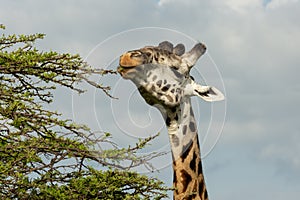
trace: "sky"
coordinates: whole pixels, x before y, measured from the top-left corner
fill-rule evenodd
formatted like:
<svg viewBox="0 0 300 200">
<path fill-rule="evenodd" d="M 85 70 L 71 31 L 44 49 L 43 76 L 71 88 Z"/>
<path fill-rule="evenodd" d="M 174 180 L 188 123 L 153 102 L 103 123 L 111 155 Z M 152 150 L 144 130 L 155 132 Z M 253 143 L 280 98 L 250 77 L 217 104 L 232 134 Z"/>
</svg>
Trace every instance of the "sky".
<svg viewBox="0 0 300 200">
<path fill-rule="evenodd" d="M 298 105 L 300 101 L 299 60 L 300 36 L 300 2 L 296 0 L 180 0 L 125 0 L 121 1 L 111 0 L 64 1 L 54 0 L 50 1 L 40 0 L 8 1 L 0 0 L 0 22 L 6 25 L 5 33 L 29 34 L 39 32 L 47 34 L 45 39 L 36 43 L 41 50 L 53 50 L 61 52 L 79 53 L 89 63 L 96 68 L 116 69 L 119 56 L 125 51 L 149 45 L 155 45 L 164 40 L 168 40 L 174 43 L 184 43 L 189 50 L 198 40 L 207 46 L 207 53 L 199 60 L 192 73 L 197 81 L 218 87 L 225 95 L 226 101 L 211 104 L 196 98 L 192 99 L 200 136 L 205 177 L 210 198 L 214 200 L 222 199 L 265 200 L 297 199 L 300 195 L 300 118 Z M 82 85 L 87 90 L 86 94 L 80 96 L 60 87 L 55 94 L 55 101 L 50 107 L 79 122 L 86 124 L 96 130 L 106 131 L 111 133 L 115 142 L 122 146 L 133 145 L 139 139 L 160 132 L 159 138 L 153 141 L 142 153 L 169 151 L 167 132 L 159 112 L 145 103 L 132 83 L 122 79 L 117 74 L 105 77 L 91 77 L 96 81 L 112 87 L 112 93 L 118 100 L 108 98 L 101 91 Z M 167 155 L 152 162 L 159 171 L 151 174 L 144 169 L 136 169 L 143 173 L 160 178 L 168 185 L 172 184 L 171 156 Z"/>
</svg>

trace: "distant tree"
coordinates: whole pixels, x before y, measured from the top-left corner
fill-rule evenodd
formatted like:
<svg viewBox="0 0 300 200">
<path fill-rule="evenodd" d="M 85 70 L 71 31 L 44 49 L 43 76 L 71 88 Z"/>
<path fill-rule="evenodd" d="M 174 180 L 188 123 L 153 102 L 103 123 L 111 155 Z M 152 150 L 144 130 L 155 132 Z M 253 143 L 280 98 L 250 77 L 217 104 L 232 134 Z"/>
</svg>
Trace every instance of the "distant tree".
<svg viewBox="0 0 300 200">
<path fill-rule="evenodd" d="M 109 88 L 96 83 L 89 79 L 89 75 L 96 74 L 100 76 L 115 73 L 115 71 L 94 69 L 82 60 L 79 55 L 61 54 L 53 51 L 45 52 L 40 51 L 34 46 L 36 41 L 44 38 L 44 34 L 22 35 L 7 35 L 3 33 L 0 37 L 0 199 L 130 199 L 160 199 L 166 196 L 167 188 L 157 179 L 142 175 L 130 170 L 134 167 L 141 165 L 151 165 L 147 162 L 160 154 L 151 154 L 140 157 L 135 154 L 155 137 L 140 140 L 135 146 L 120 149 L 110 142 L 109 138 L 111 137 L 109 133 L 103 133 L 98 137 L 86 126 L 77 124 L 68 119 L 63 119 L 60 113 L 44 108 L 53 101 L 53 92 L 58 85 L 80 93 L 85 92 L 76 83 L 84 81 L 102 91 L 109 96 Z M 95 146 L 100 143 L 111 143 L 112 149 L 97 151 Z M 0 24 L 0 31 L 6 28 Z"/>
</svg>

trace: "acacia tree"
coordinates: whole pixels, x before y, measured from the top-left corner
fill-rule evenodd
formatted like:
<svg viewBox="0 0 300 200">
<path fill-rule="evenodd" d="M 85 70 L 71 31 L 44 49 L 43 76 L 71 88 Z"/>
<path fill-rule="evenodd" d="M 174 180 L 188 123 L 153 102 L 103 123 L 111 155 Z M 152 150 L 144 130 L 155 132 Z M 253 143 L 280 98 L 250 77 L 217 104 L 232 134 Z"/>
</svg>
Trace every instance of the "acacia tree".
<svg viewBox="0 0 300 200">
<path fill-rule="evenodd" d="M 53 102 L 53 92 L 58 85 L 80 93 L 85 92 L 77 87 L 77 82 L 84 81 L 104 92 L 110 99 L 109 88 L 96 83 L 89 79 L 89 75 L 94 74 L 101 76 L 116 73 L 115 71 L 94 69 L 82 60 L 79 55 L 61 54 L 53 51 L 41 52 L 35 46 L 36 40 L 44 38 L 45 34 L 19 35 L 7 35 L 3 33 L 0 37 L 0 199 L 151 199 L 160 199 L 166 196 L 168 188 L 164 187 L 162 182 L 157 179 L 138 174 L 130 169 L 143 164 L 150 166 L 148 161 L 160 154 L 151 154 L 140 157 L 135 154 L 148 143 L 153 137 L 138 141 L 134 146 L 120 149 L 112 144 L 112 149 L 96 151 L 95 146 L 100 143 L 109 143 L 110 133 L 104 133 L 98 137 L 86 126 L 77 124 L 68 119 L 63 119 L 60 113 L 46 109 L 45 105 Z M 0 31 L 6 28 L 0 24 Z"/>
</svg>

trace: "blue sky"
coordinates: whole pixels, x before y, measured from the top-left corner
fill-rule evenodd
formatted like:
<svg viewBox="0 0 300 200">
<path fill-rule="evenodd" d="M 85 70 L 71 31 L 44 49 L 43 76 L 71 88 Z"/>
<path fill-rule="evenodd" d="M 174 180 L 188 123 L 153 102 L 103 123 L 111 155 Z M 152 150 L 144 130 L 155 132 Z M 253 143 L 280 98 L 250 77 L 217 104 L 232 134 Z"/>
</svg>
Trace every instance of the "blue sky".
<svg viewBox="0 0 300 200">
<path fill-rule="evenodd" d="M 205 176 L 209 193 L 211 199 L 239 199 L 248 200 L 257 199 L 266 200 L 297 199 L 300 195 L 300 135 L 299 114 L 300 86 L 299 75 L 300 22 L 300 2 L 296 0 L 213 0 L 209 1 L 199 0 L 165 0 L 155 1 L 117 0 L 103 1 L 90 0 L 84 1 L 37 1 L 32 0 L 20 1 L 8 1 L 0 0 L 0 23 L 4 23 L 7 28 L 6 33 L 33 33 L 40 32 L 48 34 L 45 40 L 38 42 L 40 49 L 76 53 L 86 58 L 89 63 L 96 67 L 116 68 L 118 56 L 123 52 L 132 48 L 137 48 L 147 45 L 155 45 L 159 41 L 168 39 L 173 42 L 183 42 L 189 49 L 196 40 L 205 43 L 209 52 L 200 59 L 192 73 L 197 80 L 216 86 L 226 93 L 226 102 L 212 105 L 195 98 L 193 103 L 197 116 L 200 139 L 209 137 L 218 143 L 214 146 L 208 142 L 202 142 L 203 151 L 207 154 L 204 159 Z M 103 78 L 92 77 L 97 81 L 112 85 L 112 93 L 119 97 L 118 101 L 107 98 L 99 91 L 89 88 L 85 95 L 77 96 L 60 88 L 56 94 L 56 102 L 52 105 L 53 109 L 61 111 L 66 116 L 88 125 L 97 130 L 104 130 L 112 133 L 114 141 L 123 146 L 134 144 L 139 137 L 144 137 L 160 131 L 161 135 L 145 152 L 169 150 L 167 135 L 161 116 L 158 111 L 146 105 L 130 82 L 122 80 L 118 75 Z M 154 161 L 155 166 L 161 171 L 150 175 L 157 176 L 170 185 L 172 178 L 169 155 Z M 220 126 L 223 130 L 220 139 L 218 135 Z M 146 28 L 142 27 L 161 27 L 164 29 Z M 225 126 L 223 119 L 226 104 Z M 134 31 L 127 31 L 135 28 L 140 28 Z"/>
</svg>

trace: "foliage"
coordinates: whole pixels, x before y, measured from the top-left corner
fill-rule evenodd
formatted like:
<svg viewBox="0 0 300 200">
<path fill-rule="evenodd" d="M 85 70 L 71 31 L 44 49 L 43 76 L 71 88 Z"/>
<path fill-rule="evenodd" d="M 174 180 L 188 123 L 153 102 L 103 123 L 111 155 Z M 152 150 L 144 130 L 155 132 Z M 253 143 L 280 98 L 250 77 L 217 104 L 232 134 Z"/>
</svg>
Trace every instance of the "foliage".
<svg viewBox="0 0 300 200">
<path fill-rule="evenodd" d="M 44 38 L 45 34 L 19 35 L 9 35 L 1 34 L 0 39 L 0 199 L 144 199 L 166 197 L 167 188 L 163 186 L 161 181 L 130 171 L 134 167 L 141 165 L 151 166 L 148 161 L 159 155 L 154 153 L 140 157 L 135 154 L 144 147 L 154 136 L 138 142 L 135 146 L 119 149 L 109 140 L 110 133 L 102 133 L 99 137 L 86 126 L 75 124 L 71 120 L 63 119 L 60 113 L 44 108 L 53 101 L 53 92 L 58 85 L 80 93 L 85 92 L 75 84 L 82 81 L 101 90 L 110 97 L 109 87 L 101 85 L 89 80 L 89 74 L 107 75 L 116 73 L 110 70 L 95 69 L 85 63 L 79 55 L 61 54 L 53 51 L 41 52 L 34 46 L 36 41 Z M 96 144 L 109 143 L 112 149 L 97 151 Z M 4 31 L 5 27 L 0 24 L 0 30 Z M 103 170 L 98 170 L 100 165 Z"/>
</svg>

